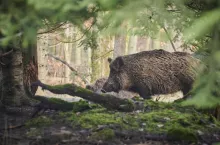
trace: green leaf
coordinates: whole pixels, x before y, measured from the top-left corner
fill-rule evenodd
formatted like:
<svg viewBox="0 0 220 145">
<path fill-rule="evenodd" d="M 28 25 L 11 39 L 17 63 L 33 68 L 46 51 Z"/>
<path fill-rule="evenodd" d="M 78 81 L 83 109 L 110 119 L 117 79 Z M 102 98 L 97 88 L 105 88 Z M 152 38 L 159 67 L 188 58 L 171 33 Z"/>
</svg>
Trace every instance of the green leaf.
<svg viewBox="0 0 220 145">
<path fill-rule="evenodd" d="M 187 28 L 183 34 L 184 38 L 184 39 L 187 43 L 188 42 L 199 37 L 203 36 L 207 33 L 211 31 L 214 25 L 218 22 L 219 22 L 220 18 L 220 9 L 216 9 L 212 11 L 210 11 L 206 13 L 196 20 L 195 21 L 188 29 Z"/>
</svg>

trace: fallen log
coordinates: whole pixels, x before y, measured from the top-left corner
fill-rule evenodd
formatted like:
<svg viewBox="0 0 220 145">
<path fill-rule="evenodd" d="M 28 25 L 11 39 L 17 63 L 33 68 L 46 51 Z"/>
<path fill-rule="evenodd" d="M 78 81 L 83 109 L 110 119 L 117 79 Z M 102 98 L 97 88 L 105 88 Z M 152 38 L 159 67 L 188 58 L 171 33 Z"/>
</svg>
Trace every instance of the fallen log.
<svg viewBox="0 0 220 145">
<path fill-rule="evenodd" d="M 56 85 L 52 86 L 45 84 L 38 80 L 37 82 L 32 83 L 32 86 L 40 86 L 43 90 L 47 90 L 53 93 L 58 94 L 67 94 L 71 96 L 77 96 L 89 101 L 99 104 L 108 109 L 111 109 L 121 111 L 129 112 L 137 110 L 142 110 L 144 107 L 143 102 L 131 100 L 132 99 L 121 98 L 117 97 L 117 96 L 110 93 L 97 93 L 87 89 L 81 87 L 74 84 L 72 84 Z"/>
</svg>

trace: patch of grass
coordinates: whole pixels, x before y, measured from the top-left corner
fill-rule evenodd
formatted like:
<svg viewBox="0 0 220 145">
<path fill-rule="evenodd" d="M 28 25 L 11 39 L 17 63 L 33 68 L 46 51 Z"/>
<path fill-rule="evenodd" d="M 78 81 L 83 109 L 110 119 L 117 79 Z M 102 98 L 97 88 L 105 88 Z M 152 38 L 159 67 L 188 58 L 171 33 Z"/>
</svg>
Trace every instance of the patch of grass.
<svg viewBox="0 0 220 145">
<path fill-rule="evenodd" d="M 51 118 L 45 116 L 41 116 L 30 120 L 25 123 L 26 127 L 42 127 L 51 125 L 53 122 Z"/>
<path fill-rule="evenodd" d="M 41 136 L 43 131 L 41 129 L 37 128 L 32 128 L 26 133 L 27 137 L 32 137 Z"/>
<path fill-rule="evenodd" d="M 91 128 L 99 126 L 97 125 L 114 124 L 118 124 L 118 118 L 115 118 L 114 115 L 106 113 L 84 113 L 80 115 L 76 123 L 77 124 L 81 126 L 83 128 Z"/>
<path fill-rule="evenodd" d="M 188 141 L 193 142 L 197 142 L 197 137 L 193 130 L 192 129 L 180 127 L 178 126 L 179 127 L 174 127 L 169 130 L 168 131 L 167 135 L 170 139 L 179 141 L 180 140 Z"/>
<path fill-rule="evenodd" d="M 95 132 L 89 137 L 92 139 L 99 140 L 103 140 L 108 141 L 113 140 L 115 138 L 115 134 L 113 130 L 108 128 L 102 130 L 101 131 Z"/>
</svg>

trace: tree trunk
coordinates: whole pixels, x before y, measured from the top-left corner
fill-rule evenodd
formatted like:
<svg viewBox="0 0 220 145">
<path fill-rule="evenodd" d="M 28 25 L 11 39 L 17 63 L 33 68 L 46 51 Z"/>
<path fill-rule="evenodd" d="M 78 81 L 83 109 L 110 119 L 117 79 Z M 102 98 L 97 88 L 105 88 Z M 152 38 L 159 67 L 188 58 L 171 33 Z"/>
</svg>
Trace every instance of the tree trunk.
<svg viewBox="0 0 220 145">
<path fill-rule="evenodd" d="M 137 52 L 136 48 L 137 44 L 137 36 L 131 36 L 129 37 L 128 50 L 128 54 L 132 54 Z"/>
<path fill-rule="evenodd" d="M 98 48 L 92 48 L 91 51 L 91 67 L 92 69 L 91 82 L 93 82 L 99 78 L 100 67 L 99 66 L 99 62 L 97 61 L 99 50 Z"/>
<path fill-rule="evenodd" d="M 138 37 L 137 40 L 137 48 L 139 52 L 146 50 L 146 49 L 148 42 L 147 43 L 148 39 L 149 38 L 143 37 Z"/>
<path fill-rule="evenodd" d="M 38 80 L 38 62 L 37 49 L 37 45 L 35 44 L 32 45 L 31 44 L 27 52 L 22 53 L 23 61 L 22 59 L 23 65 L 23 77 L 24 81 L 23 81 L 25 89 L 26 89 L 27 93 L 28 93 L 30 90 L 32 94 L 35 94 L 37 90 L 37 87 L 32 87 L 30 88 L 32 82 L 34 82 Z"/>
<path fill-rule="evenodd" d="M 71 63 L 72 47 L 72 43 L 64 43 L 64 58 L 66 62 Z M 73 27 L 72 27 L 68 24 L 66 29 L 65 30 L 65 37 L 68 38 L 67 41 L 72 41 L 73 37 Z M 65 72 L 64 81 L 65 83 L 69 83 L 70 81 L 70 79 L 69 79 L 71 75 L 71 70 L 67 67 L 65 67 Z"/>
<path fill-rule="evenodd" d="M 3 50 L 1 54 L 4 54 L 13 49 L 13 51 L 9 54 L 0 58 L 5 61 L 3 61 L 4 65 L 1 65 L 2 73 L 2 77 L 0 89 L 1 90 L 0 94 L 1 98 L 1 103 L 6 106 L 13 106 L 30 105 L 31 101 L 30 97 L 29 99 L 30 92 L 35 93 L 37 89 L 37 86 L 30 88 L 30 84 L 35 81 L 38 80 L 37 66 L 36 45 L 34 45 L 33 49 L 29 49 L 25 52 L 22 53 L 20 50 L 11 47 Z"/>
<path fill-rule="evenodd" d="M 126 42 L 126 37 L 121 35 L 119 35 L 115 36 L 114 50 L 113 57 L 116 58 L 117 57 L 125 54 Z"/>
</svg>

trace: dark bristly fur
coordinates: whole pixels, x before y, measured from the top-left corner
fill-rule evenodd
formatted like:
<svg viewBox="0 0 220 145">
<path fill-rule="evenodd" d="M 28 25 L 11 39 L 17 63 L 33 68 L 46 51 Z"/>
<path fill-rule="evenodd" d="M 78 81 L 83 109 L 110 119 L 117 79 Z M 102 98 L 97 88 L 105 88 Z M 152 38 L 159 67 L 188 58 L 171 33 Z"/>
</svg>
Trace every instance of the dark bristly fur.
<svg viewBox="0 0 220 145">
<path fill-rule="evenodd" d="M 122 56 L 118 57 L 110 63 L 110 73 L 108 79 L 101 90 L 108 92 L 114 91 L 117 92 L 120 90 L 131 90 L 136 92 L 145 99 L 149 98 L 153 95 L 162 94 L 167 94 L 174 93 L 181 90 L 185 96 L 190 90 L 194 81 L 196 76 L 196 72 L 195 68 L 199 65 L 199 60 L 193 57 L 189 53 L 183 52 L 173 52 L 173 53 L 162 50 L 154 50 L 150 51 L 145 51 L 134 54 Z"/>
</svg>

